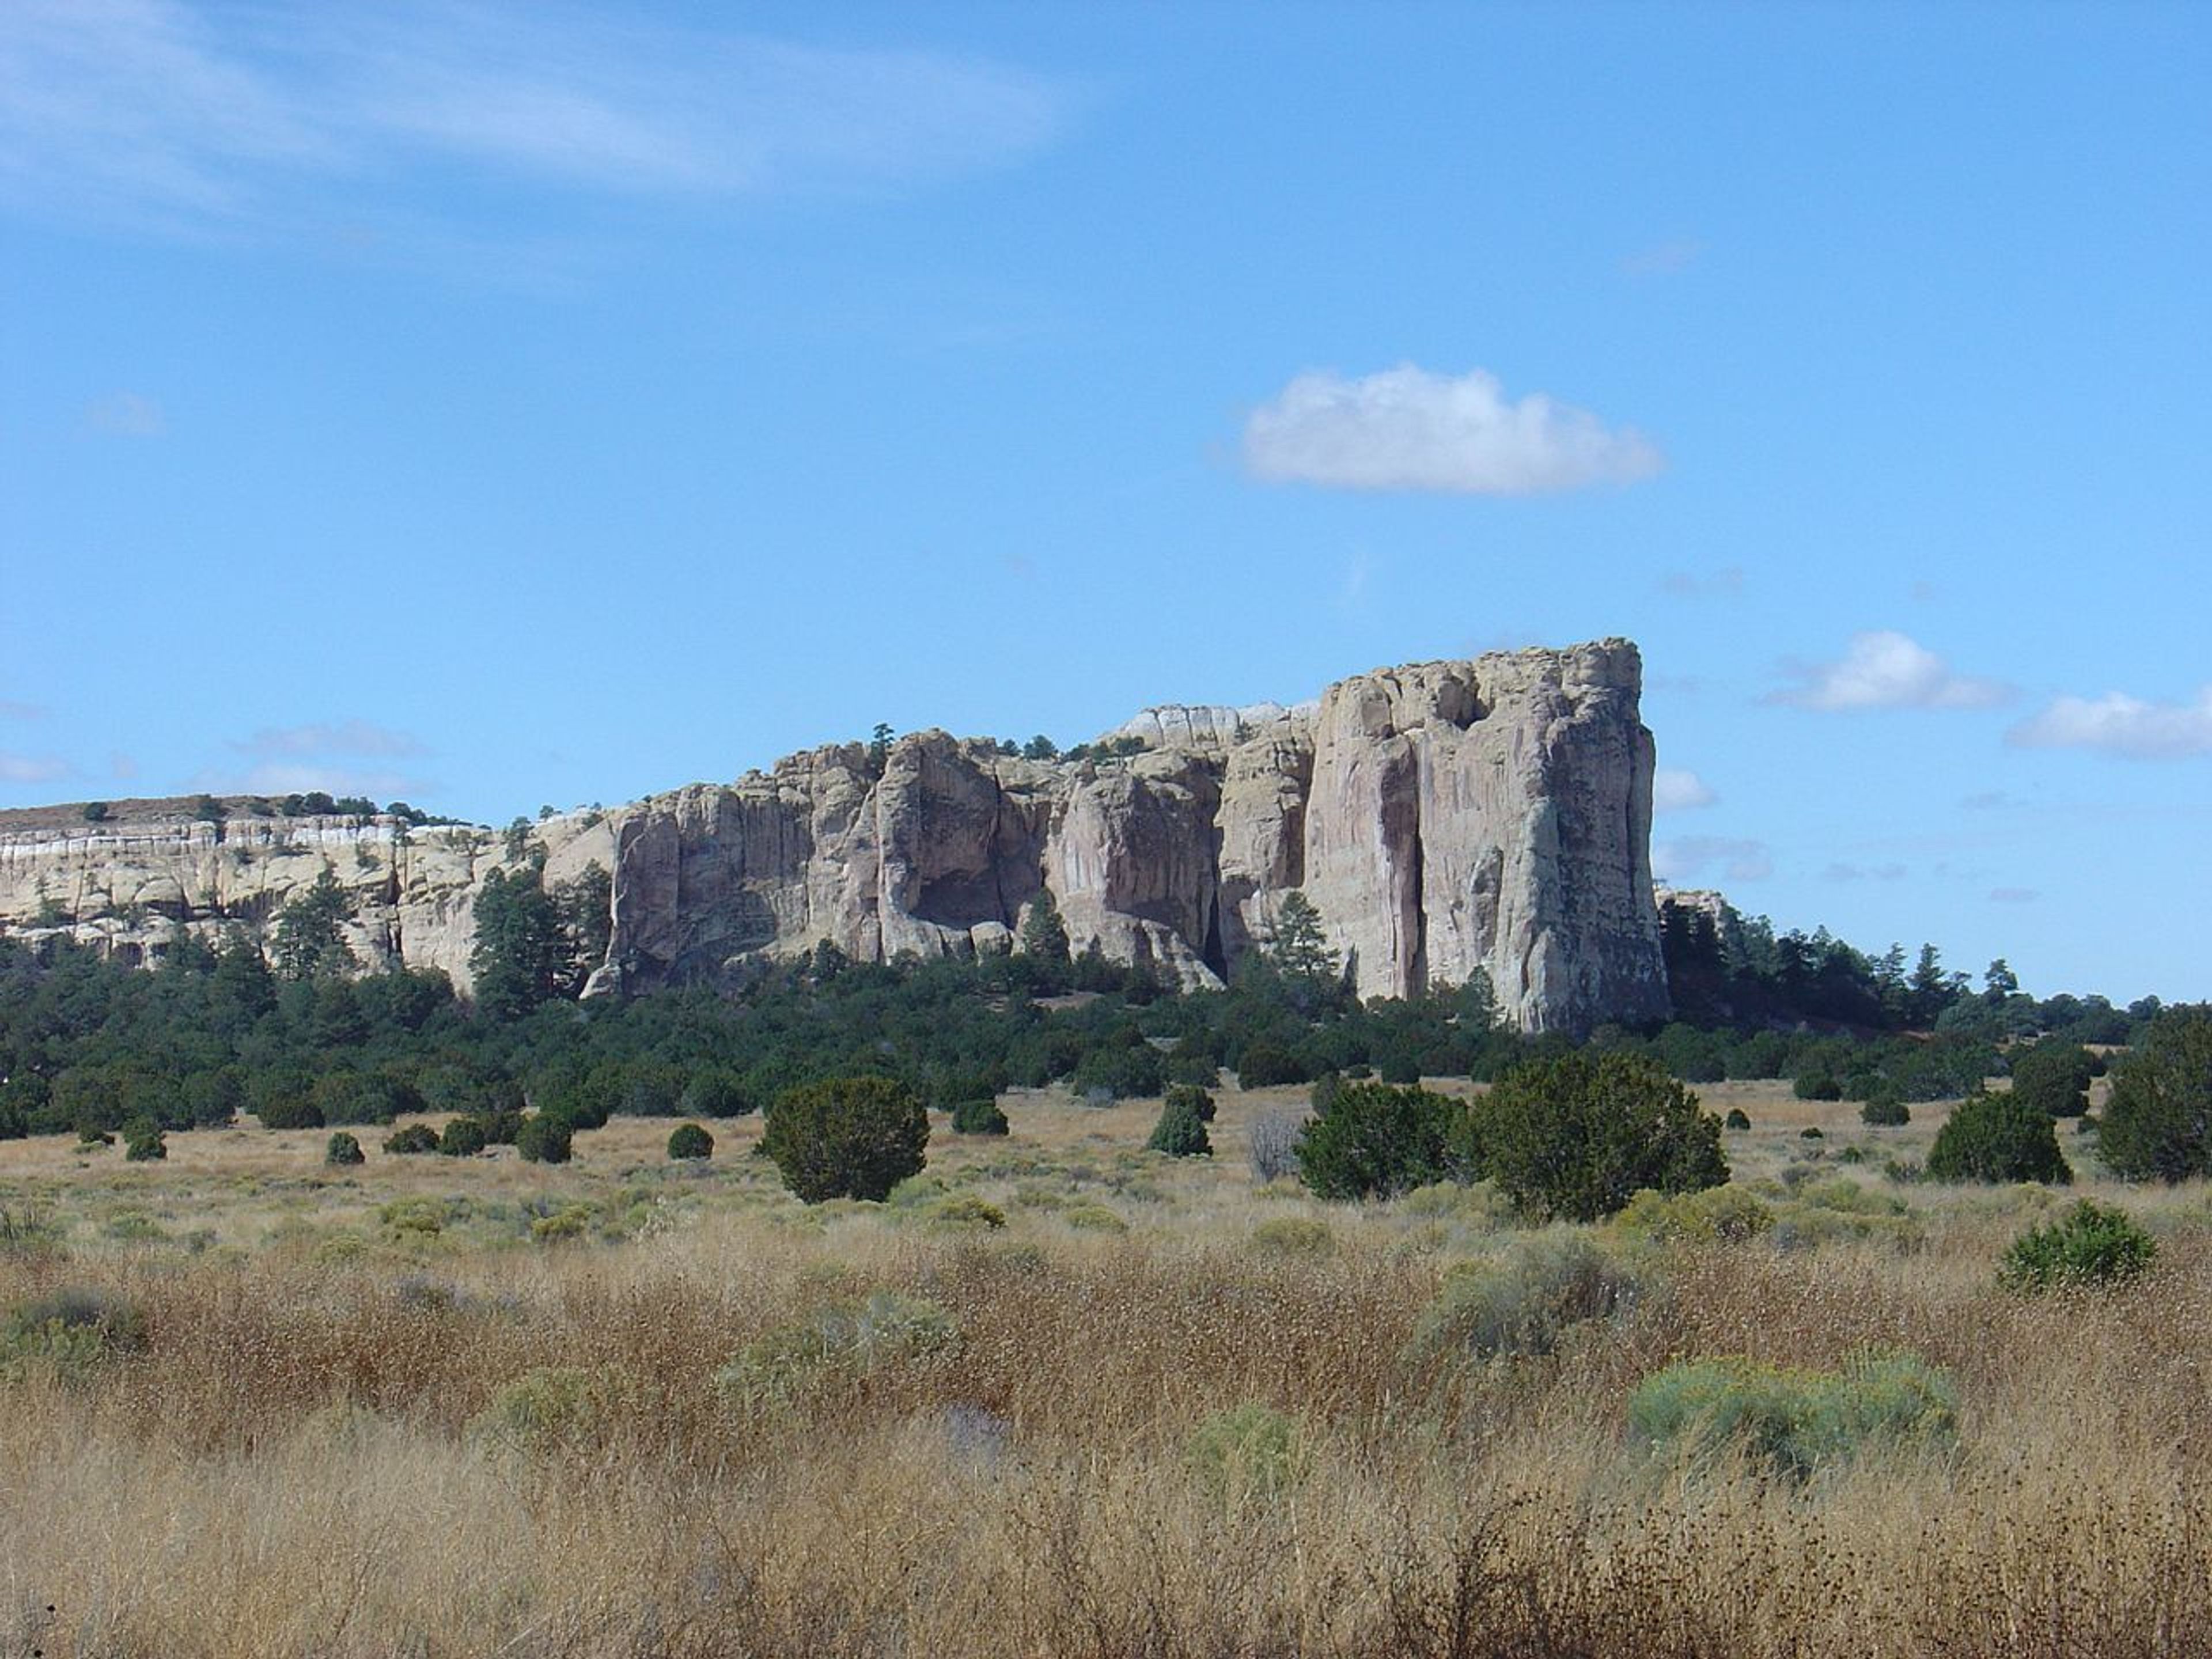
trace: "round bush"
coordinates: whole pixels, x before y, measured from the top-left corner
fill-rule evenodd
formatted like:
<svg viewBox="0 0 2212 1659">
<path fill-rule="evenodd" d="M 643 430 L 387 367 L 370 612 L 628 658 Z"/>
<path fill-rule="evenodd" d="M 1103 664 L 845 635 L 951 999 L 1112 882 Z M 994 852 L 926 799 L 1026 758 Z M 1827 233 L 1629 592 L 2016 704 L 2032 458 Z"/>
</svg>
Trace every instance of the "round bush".
<svg viewBox="0 0 2212 1659">
<path fill-rule="evenodd" d="M 1699 1109 L 1698 1100 L 1648 1056 L 1617 1051 L 1595 1057 L 1577 1051 L 1516 1067 L 1470 1107 L 1466 1121 L 1474 1158 L 1516 1206 L 1547 1218 L 1594 1221 L 1617 1212 L 1641 1188 L 1686 1193 L 1725 1183 L 1730 1172 L 1720 1148 L 1721 1121 Z"/>
<path fill-rule="evenodd" d="M 686 1122 L 672 1132 L 666 1145 L 666 1155 L 672 1160 L 704 1160 L 712 1158 L 714 1148 L 714 1138 L 702 1125 Z"/>
<path fill-rule="evenodd" d="M 1840 1101 L 1843 1097 L 1842 1084 L 1833 1077 L 1820 1073 L 1808 1073 L 1799 1076 L 1793 1084 L 1793 1095 L 1802 1100 L 1827 1102 Z"/>
<path fill-rule="evenodd" d="M 2114 1066 L 2112 1090 L 2099 1118 L 2098 1142 L 2100 1158 L 2124 1179 L 2176 1182 L 2212 1172 L 2212 1009 L 2172 1011 L 2152 1021 L 2133 1051 Z"/>
<path fill-rule="evenodd" d="M 400 1155 L 426 1154 L 436 1152 L 441 1145 L 438 1132 L 428 1125 L 417 1122 L 402 1127 L 384 1139 L 383 1149 L 388 1153 Z"/>
<path fill-rule="evenodd" d="M 1752 1126 L 1751 1118 L 1740 1108 L 1731 1108 L 1723 1121 L 1726 1130 L 1738 1132 L 1749 1130 Z"/>
<path fill-rule="evenodd" d="M 1949 1182 L 1974 1181 L 1996 1183 L 2027 1182 L 2069 1185 L 2073 1175 L 2057 1146 L 2052 1116 L 2040 1106 L 2014 1098 L 2010 1093 L 1972 1095 L 1961 1102 L 1939 1132 L 1927 1161 L 1927 1173 L 1935 1179 Z"/>
<path fill-rule="evenodd" d="M 1904 1127 L 1911 1121 L 1911 1113 L 1905 1103 L 1893 1092 L 1885 1091 L 1869 1097 L 1861 1107 L 1860 1115 L 1863 1122 L 1872 1127 Z"/>
<path fill-rule="evenodd" d="M 1005 1135 L 1010 1133 L 1010 1124 L 1004 1112 L 994 1099 L 978 1097 L 958 1102 L 951 1108 L 951 1121 L 954 1133 L 966 1134 Z"/>
<path fill-rule="evenodd" d="M 881 1202 L 898 1182 L 924 1168 L 929 1130 L 927 1111 L 919 1096 L 901 1083 L 877 1076 L 830 1079 L 787 1091 L 776 1098 L 762 1144 L 791 1190 L 807 1204 L 842 1196 Z"/>
<path fill-rule="evenodd" d="M 437 1150 L 441 1154 L 450 1157 L 467 1157 L 483 1152 L 489 1142 L 483 1122 L 471 1117 L 460 1117 L 453 1120 L 447 1125 L 439 1140 Z"/>
<path fill-rule="evenodd" d="M 540 1112 L 524 1119 L 516 1133 L 515 1143 L 519 1155 L 526 1162 L 547 1164 L 566 1164 L 573 1155 L 573 1125 L 564 1116 Z"/>
<path fill-rule="evenodd" d="M 1328 1104 L 1306 1123 L 1296 1147 L 1300 1176 L 1305 1185 L 1322 1199 L 1344 1200 L 1395 1196 L 1446 1177 L 1449 1159 L 1448 1142 L 1462 1112 L 1451 1099 L 1421 1089 L 1374 1081 L 1341 1084 L 1328 1093 Z"/>
<path fill-rule="evenodd" d="M 351 1133 L 341 1131 L 331 1135 L 326 1146 L 325 1163 L 333 1166 L 362 1165 L 365 1161 L 365 1155 L 357 1138 Z"/>
</svg>

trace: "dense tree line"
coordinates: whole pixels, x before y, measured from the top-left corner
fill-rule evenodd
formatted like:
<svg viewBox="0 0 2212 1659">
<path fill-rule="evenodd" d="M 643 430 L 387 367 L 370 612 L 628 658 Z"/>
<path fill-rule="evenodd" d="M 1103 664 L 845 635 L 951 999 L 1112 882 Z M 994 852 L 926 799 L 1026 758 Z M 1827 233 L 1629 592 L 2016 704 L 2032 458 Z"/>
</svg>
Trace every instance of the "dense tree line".
<svg viewBox="0 0 2212 1659">
<path fill-rule="evenodd" d="M 1030 908 L 1012 953 L 884 965 L 852 962 L 826 944 L 799 961 L 769 965 L 733 996 L 692 988 L 635 999 L 576 999 L 606 943 L 608 896 L 603 871 L 550 889 L 528 861 L 493 878 L 479 902 L 473 1007 L 437 972 L 393 970 L 355 975 L 343 941 L 347 897 L 334 881 L 308 887 L 272 920 L 265 943 L 240 931 L 213 950 L 182 936 L 160 969 L 124 968 L 64 940 L 0 941 L 0 1133 L 218 1124 L 247 1110 L 271 1126 L 359 1125 L 426 1109 L 479 1115 L 498 1133 L 531 1111 L 586 1127 L 617 1114 L 721 1117 L 767 1108 L 786 1091 L 835 1078 L 878 1076 L 904 1085 L 935 1110 L 986 1101 L 1011 1086 L 1060 1083 L 1091 1099 L 1158 1096 L 1174 1083 L 1210 1088 L 1224 1069 L 1250 1085 L 1368 1076 L 1399 1085 L 1436 1075 L 1494 1079 L 1523 1060 L 1554 1059 L 1578 1046 L 1557 1035 L 1528 1038 L 1501 1027 L 1483 981 L 1406 999 L 1356 999 L 1310 903 L 1288 895 L 1268 940 L 1227 988 L 1179 994 L 1155 969 L 1074 951 L 1048 899 Z M 1905 974 L 1897 950 L 1877 962 L 1824 934 L 1781 936 L 1755 920 L 1729 945 L 1669 929 L 1668 961 L 1686 1018 L 1651 1030 L 1602 1027 L 1583 1044 L 1594 1054 L 1645 1055 L 1685 1082 L 1784 1077 L 1820 1097 L 1905 1102 L 1962 1096 L 2031 1052 L 2017 1037 L 2046 1030 L 2054 1058 L 2029 1077 L 2056 1102 L 2078 1100 L 2079 1043 L 2125 1042 L 2156 1005 L 2118 1011 L 2099 998 L 2027 999 L 1999 962 L 1975 993 L 1943 971 L 1932 948 Z"/>
</svg>

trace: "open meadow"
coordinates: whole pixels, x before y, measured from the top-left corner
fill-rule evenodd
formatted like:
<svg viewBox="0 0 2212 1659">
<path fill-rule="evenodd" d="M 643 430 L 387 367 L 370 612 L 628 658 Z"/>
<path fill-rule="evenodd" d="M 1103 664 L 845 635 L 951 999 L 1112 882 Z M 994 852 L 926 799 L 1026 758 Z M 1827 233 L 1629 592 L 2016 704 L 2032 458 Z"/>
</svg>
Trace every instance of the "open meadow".
<svg viewBox="0 0 2212 1659">
<path fill-rule="evenodd" d="M 577 1136 L 573 1164 L 386 1154 L 367 1129 L 365 1164 L 326 1168 L 323 1131 L 179 1133 L 155 1164 L 53 1135 L 0 1144 L 0 1309 L 12 1310 L 0 1376 L 0 1653 L 148 1659 L 316 1655 L 1441 1655 L 2153 1656 L 2212 1644 L 2212 1210 L 2203 1186 L 2121 1188 L 2062 1125 L 2080 1191 L 2130 1211 L 2159 1240 L 2152 1271 L 2126 1290 L 2027 1297 L 1999 1288 L 1997 1260 L 2021 1230 L 2072 1200 L 2043 1188 L 1950 1188 L 1909 1180 L 1945 1109 L 1876 1131 L 1850 1104 L 1795 1101 L 1781 1083 L 1699 1087 L 1707 1110 L 1743 1109 L 1727 1201 L 1641 1206 L 1596 1227 L 1522 1227 L 1486 1187 L 1425 1188 L 1389 1202 L 1334 1206 L 1253 1170 L 1247 1144 L 1304 1108 L 1304 1090 L 1219 1091 L 1212 1158 L 1145 1152 L 1156 1100 L 1089 1108 L 1056 1090 L 1005 1096 L 1010 1136 L 957 1136 L 935 1120 L 927 1170 L 881 1204 L 799 1205 L 753 1148 L 760 1119 L 716 1121 L 710 1163 L 669 1161 L 670 1120 L 623 1119 Z M 1789 1375 L 1847 1367 L 1870 1351 L 1917 1355 L 1950 1391 L 1942 1422 L 1796 1467 L 1749 1442 L 1666 1441 L 1631 1427 L 1631 1395 L 1671 1361 L 1739 1357 Z"/>
</svg>

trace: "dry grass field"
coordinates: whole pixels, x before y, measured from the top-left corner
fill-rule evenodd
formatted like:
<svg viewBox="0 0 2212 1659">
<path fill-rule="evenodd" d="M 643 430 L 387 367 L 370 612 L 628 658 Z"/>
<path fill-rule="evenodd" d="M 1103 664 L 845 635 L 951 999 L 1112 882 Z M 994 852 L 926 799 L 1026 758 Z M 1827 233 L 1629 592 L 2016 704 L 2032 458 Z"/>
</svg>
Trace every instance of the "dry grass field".
<svg viewBox="0 0 2212 1659">
<path fill-rule="evenodd" d="M 289 1655 L 1661 1656 L 2152 1656 L 2212 1650 L 2212 1212 L 2203 1190 L 2112 1188 L 2063 1129 L 2085 1192 L 2129 1208 L 2160 1241 L 2153 1273 L 2127 1291 L 2027 1298 L 1997 1288 L 1995 1263 L 2019 1230 L 2066 1200 L 2039 1189 L 1939 1188 L 1884 1174 L 1923 1158 L 1942 1108 L 1896 1131 L 1863 1128 L 1853 1106 L 1794 1102 L 1782 1085 L 1702 1088 L 1708 1109 L 1750 1115 L 1727 1152 L 1776 1224 L 1748 1239 L 1673 1239 L 1623 1224 L 1530 1233 L 1483 1189 L 1430 1188 L 1385 1205 L 1326 1206 L 1248 1167 L 1247 1127 L 1304 1092 L 1221 1091 L 1213 1158 L 1172 1161 L 1140 1151 L 1156 1103 L 1085 1109 L 1055 1093 L 1008 1097 L 1011 1137 L 964 1139 L 936 1125 L 928 1172 L 884 1205 L 799 1206 L 750 1151 L 758 1121 L 717 1124 L 711 1164 L 672 1165 L 665 1121 L 624 1121 L 580 1137 L 571 1165 L 381 1154 L 348 1172 L 324 1168 L 322 1132 L 176 1134 L 166 1164 L 136 1164 L 57 1139 L 0 1143 L 0 1310 L 73 1307 L 76 1334 L 15 1320 L 0 1371 L 0 1653 L 155 1659 Z M 1948 1373 L 1958 1398 L 1955 1439 L 1867 1451 L 1793 1480 L 1747 1450 L 1678 1455 L 1630 1431 L 1630 1394 L 1672 1359 L 1709 1355 L 1828 1369 L 1869 1348 L 1908 1350 Z M 1594 1244 L 1632 1294 L 1516 1355 L 1486 1356 L 1432 1315 L 1474 1263 L 1508 1275 L 1573 1236 Z"/>
</svg>

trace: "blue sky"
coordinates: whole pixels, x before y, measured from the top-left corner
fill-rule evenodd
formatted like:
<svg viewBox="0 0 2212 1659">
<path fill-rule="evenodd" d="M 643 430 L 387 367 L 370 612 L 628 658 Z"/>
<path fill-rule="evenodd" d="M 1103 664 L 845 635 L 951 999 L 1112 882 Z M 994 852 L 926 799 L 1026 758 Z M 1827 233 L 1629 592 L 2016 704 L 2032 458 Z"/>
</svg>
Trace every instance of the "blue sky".
<svg viewBox="0 0 2212 1659">
<path fill-rule="evenodd" d="M 214 788 L 356 790 L 485 819 L 732 776 L 788 750 L 892 725 L 1075 741 L 1153 702 L 1293 700 L 1371 665 L 1620 633 L 1641 642 L 1662 772 L 1655 854 L 1663 874 L 1872 947 L 1932 939 L 1967 969 L 2004 953 L 2029 989 L 2212 996 L 2212 665 L 2206 661 L 2212 381 L 2212 7 L 2187 6 L 482 6 L 6 0 L 0 20 L 0 805 Z"/>
</svg>

